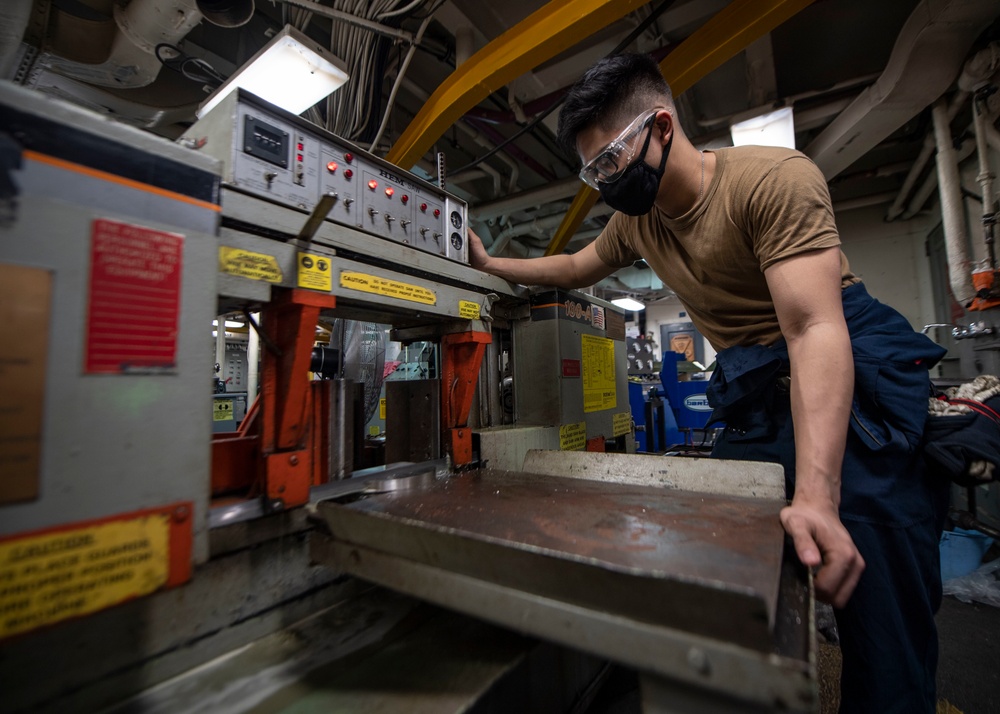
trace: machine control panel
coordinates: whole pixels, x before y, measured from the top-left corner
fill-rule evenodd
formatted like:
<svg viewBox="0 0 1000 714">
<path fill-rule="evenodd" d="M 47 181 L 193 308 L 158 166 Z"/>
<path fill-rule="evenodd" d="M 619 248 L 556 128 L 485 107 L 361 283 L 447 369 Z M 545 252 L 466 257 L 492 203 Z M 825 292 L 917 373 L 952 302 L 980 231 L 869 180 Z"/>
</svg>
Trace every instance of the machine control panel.
<svg viewBox="0 0 1000 714">
<path fill-rule="evenodd" d="M 263 103 L 242 91 L 227 99 L 188 130 L 184 136 L 205 140 L 205 149 L 221 158 L 226 165 L 224 185 L 285 205 L 311 211 L 325 194 L 336 197 L 326 220 L 354 227 L 373 235 L 467 264 L 466 226 L 468 214 L 467 204 L 431 183 L 397 167 L 308 122 Z"/>
</svg>

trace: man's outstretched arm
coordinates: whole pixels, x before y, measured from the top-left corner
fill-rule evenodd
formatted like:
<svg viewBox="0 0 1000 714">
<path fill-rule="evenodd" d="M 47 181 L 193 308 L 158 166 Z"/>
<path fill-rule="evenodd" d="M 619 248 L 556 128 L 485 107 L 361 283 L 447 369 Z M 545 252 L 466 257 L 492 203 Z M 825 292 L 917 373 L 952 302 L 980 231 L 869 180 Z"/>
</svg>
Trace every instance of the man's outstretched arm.
<svg viewBox="0 0 1000 714">
<path fill-rule="evenodd" d="M 617 269 L 607 265 L 598 255 L 593 242 L 577 253 L 522 259 L 490 256 L 477 235 L 470 228 L 469 237 L 470 263 L 473 267 L 509 281 L 525 285 L 550 285 L 567 289 L 588 287 L 611 275 Z"/>
</svg>

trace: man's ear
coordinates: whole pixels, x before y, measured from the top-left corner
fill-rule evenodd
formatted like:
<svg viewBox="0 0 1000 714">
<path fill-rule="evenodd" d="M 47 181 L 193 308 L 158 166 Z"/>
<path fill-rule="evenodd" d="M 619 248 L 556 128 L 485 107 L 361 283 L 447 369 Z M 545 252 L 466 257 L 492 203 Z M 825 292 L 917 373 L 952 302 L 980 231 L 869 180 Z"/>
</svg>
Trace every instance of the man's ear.
<svg viewBox="0 0 1000 714">
<path fill-rule="evenodd" d="M 665 109 L 661 109 L 657 114 L 654 123 L 654 127 L 656 132 L 655 137 L 660 141 L 661 146 L 665 146 L 669 139 L 670 139 L 675 128 L 675 120 L 671 112 Z"/>
</svg>

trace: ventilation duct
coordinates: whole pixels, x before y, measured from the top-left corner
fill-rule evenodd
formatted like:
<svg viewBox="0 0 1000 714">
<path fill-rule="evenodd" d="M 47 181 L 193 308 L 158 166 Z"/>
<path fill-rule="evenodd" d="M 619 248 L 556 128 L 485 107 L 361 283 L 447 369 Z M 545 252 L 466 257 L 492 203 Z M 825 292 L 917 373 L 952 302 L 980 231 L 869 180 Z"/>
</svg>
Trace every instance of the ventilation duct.
<svg viewBox="0 0 1000 714">
<path fill-rule="evenodd" d="M 115 32 L 107 58 L 100 63 L 90 64 L 51 55 L 39 59 L 42 66 L 64 76 L 97 86 L 127 89 L 147 86 L 155 80 L 162 66 L 155 53 L 156 46 L 162 43 L 176 45 L 203 19 L 223 27 L 237 27 L 248 22 L 254 11 L 254 0 L 133 0 L 126 5 L 116 4 L 114 8 Z"/>
<path fill-rule="evenodd" d="M 902 28 L 884 72 L 874 84 L 868 88 L 805 149 L 805 153 L 815 161 L 829 181 L 944 93 L 956 78 L 972 44 L 1000 11 L 996 0 L 921 0 Z"/>
</svg>

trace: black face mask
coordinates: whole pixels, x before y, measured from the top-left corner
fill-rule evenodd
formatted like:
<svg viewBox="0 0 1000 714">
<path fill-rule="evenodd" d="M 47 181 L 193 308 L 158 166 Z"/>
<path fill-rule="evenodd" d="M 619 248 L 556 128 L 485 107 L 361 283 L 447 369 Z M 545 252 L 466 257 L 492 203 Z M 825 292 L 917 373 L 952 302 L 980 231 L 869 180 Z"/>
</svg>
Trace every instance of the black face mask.
<svg viewBox="0 0 1000 714">
<path fill-rule="evenodd" d="M 627 215 L 637 216 L 649 213 L 655 202 L 674 135 L 673 132 L 663 151 L 659 167 L 655 169 L 645 162 L 645 156 L 652 136 L 653 128 L 651 127 L 638 157 L 632 164 L 628 166 L 618 180 L 612 183 L 600 184 L 599 191 L 606 204 L 612 208 Z"/>
</svg>

